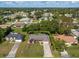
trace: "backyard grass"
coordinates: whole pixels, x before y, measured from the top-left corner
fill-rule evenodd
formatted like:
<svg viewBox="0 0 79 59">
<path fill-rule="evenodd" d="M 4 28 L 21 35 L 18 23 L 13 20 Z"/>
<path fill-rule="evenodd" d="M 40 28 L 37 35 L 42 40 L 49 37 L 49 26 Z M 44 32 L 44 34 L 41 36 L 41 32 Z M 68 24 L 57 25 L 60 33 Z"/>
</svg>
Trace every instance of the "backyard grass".
<svg viewBox="0 0 79 59">
<path fill-rule="evenodd" d="M 23 57 L 33 58 L 34 56 L 34 58 L 41 57 L 39 58 L 43 57 L 43 48 L 40 44 L 39 46 L 39 43 L 31 44 L 27 44 L 27 42 L 25 41 L 21 43 L 16 55 L 16 57 L 22 58 Z"/>
<path fill-rule="evenodd" d="M 0 58 L 6 57 L 13 46 L 13 43 L 8 43 L 10 42 L 6 41 L 0 44 Z"/>
<path fill-rule="evenodd" d="M 72 46 L 67 48 L 67 51 L 71 57 L 78 58 L 79 58 L 79 45 L 74 45 Z"/>
</svg>

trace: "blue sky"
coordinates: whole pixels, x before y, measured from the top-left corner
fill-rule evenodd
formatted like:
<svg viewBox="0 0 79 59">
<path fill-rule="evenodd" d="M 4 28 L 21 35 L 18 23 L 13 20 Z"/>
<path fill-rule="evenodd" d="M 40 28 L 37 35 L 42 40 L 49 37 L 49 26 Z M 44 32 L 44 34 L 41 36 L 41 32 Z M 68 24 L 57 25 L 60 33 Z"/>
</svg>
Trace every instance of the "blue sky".
<svg viewBox="0 0 79 59">
<path fill-rule="evenodd" d="M 79 1 L 75 1 L 77 2 L 73 1 L 75 2 L 71 1 L 0 1 L 0 7 L 79 7 Z"/>
</svg>

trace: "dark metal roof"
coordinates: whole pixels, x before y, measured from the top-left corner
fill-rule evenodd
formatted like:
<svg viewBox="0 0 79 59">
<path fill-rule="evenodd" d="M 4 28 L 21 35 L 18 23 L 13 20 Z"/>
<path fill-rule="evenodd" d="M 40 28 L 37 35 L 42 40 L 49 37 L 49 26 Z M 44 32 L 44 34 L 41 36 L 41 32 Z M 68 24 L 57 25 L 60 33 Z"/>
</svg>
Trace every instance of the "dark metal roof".
<svg viewBox="0 0 79 59">
<path fill-rule="evenodd" d="M 22 40 L 23 38 L 24 37 L 20 34 L 12 32 L 11 32 L 5 37 L 10 38 L 14 38 L 18 40 Z"/>
</svg>

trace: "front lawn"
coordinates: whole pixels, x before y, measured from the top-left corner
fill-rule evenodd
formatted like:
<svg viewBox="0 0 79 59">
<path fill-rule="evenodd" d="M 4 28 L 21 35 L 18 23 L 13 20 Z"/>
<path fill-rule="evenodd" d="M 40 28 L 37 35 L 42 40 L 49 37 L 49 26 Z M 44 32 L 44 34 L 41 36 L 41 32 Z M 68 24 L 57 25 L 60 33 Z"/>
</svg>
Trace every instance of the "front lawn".
<svg viewBox="0 0 79 59">
<path fill-rule="evenodd" d="M 22 57 L 20 58 L 25 57 L 33 58 L 34 56 L 34 58 L 39 57 L 43 57 L 43 46 L 39 45 L 39 43 L 31 44 L 27 44 L 26 40 L 25 42 L 23 42 L 21 43 L 16 55 L 16 57 Z"/>
<path fill-rule="evenodd" d="M 78 57 L 79 59 L 79 45 L 74 45 L 72 46 L 67 48 L 67 51 L 71 57 L 77 58 Z"/>
<path fill-rule="evenodd" d="M 8 43 L 10 42 L 6 41 L 0 44 L 0 57 L 2 58 L 7 56 L 14 44 L 12 43 Z"/>
</svg>

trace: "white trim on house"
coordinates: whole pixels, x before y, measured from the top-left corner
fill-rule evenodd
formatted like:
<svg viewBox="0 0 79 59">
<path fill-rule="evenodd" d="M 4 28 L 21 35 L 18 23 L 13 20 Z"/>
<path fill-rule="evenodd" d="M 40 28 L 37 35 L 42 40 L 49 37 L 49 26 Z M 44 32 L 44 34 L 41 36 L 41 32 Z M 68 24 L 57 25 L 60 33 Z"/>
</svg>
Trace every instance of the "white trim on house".
<svg viewBox="0 0 79 59">
<path fill-rule="evenodd" d="M 22 42 L 22 40 L 14 40 L 17 42 Z"/>
<path fill-rule="evenodd" d="M 14 38 L 10 37 L 12 38 L 6 38 L 8 37 L 4 38 L 8 41 L 13 41 L 14 40 L 16 42 L 22 42 L 22 40 L 18 40 Z"/>
</svg>

